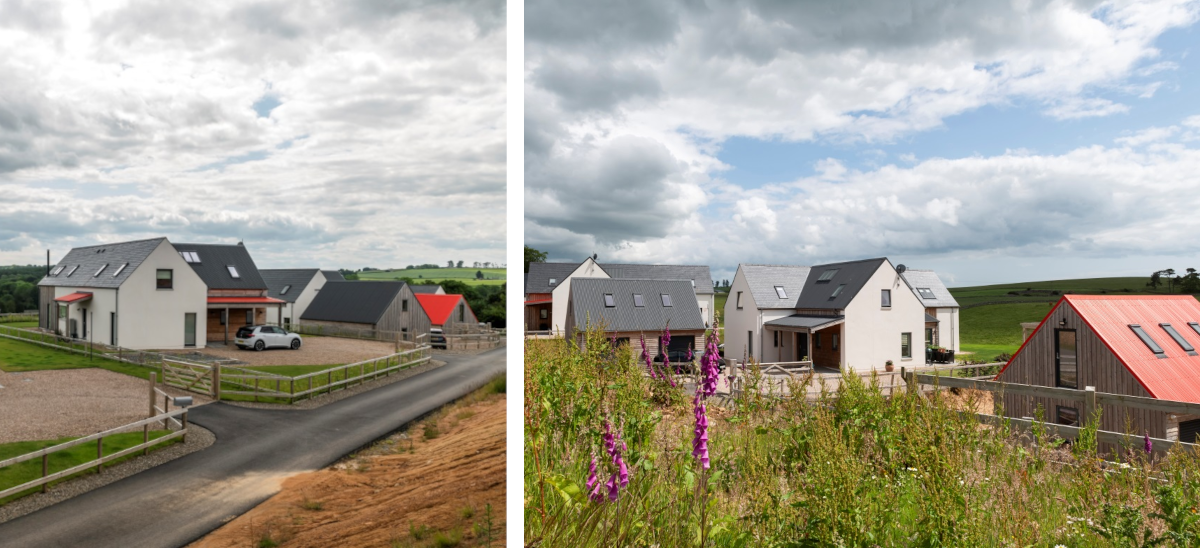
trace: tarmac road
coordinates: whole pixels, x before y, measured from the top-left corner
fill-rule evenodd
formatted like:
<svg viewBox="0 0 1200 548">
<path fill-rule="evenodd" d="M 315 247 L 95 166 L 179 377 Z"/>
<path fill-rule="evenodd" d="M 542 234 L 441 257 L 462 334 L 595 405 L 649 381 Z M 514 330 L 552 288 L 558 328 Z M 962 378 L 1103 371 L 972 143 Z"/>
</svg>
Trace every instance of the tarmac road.
<svg viewBox="0 0 1200 548">
<path fill-rule="evenodd" d="M 438 354 L 445 366 L 312 410 L 260 410 L 213 403 L 189 411 L 189 420 L 214 432 L 217 441 L 210 447 L 63 502 L 0 525 L 0 547 L 178 547 L 190 543 L 277 493 L 281 481 L 288 476 L 325 467 L 346 455 L 474 389 L 506 369 L 505 351 L 503 347 L 477 355 Z"/>
</svg>

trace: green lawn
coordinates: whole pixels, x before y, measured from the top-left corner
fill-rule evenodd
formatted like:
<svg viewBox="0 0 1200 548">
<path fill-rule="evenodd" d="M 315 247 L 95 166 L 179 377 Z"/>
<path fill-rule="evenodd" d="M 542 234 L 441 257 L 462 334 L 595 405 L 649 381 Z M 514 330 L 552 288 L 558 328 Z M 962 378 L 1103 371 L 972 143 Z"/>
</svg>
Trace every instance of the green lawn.
<svg viewBox="0 0 1200 548">
<path fill-rule="evenodd" d="M 148 380 L 149 373 L 157 371 L 157 368 L 144 367 L 105 359 L 99 352 L 89 360 L 88 356 L 0 337 L 0 370 L 7 372 L 17 372 L 83 368 L 96 367 Z"/>
<path fill-rule="evenodd" d="M 392 280 L 405 277 L 413 279 L 415 284 L 433 284 L 445 280 L 454 280 L 463 282 L 469 285 L 500 285 L 506 282 L 506 269 L 492 268 L 487 269 L 479 268 L 441 268 L 437 269 L 412 269 L 381 271 L 358 272 L 360 280 Z M 477 271 L 482 271 L 485 279 L 477 281 L 476 276 Z"/>
<path fill-rule="evenodd" d="M 1062 293 L 1067 292 L 1078 294 L 1168 294 L 1165 284 L 1154 290 L 1146 286 L 1149 277 L 1128 277 L 1058 280 L 953 288 L 949 290 L 961 307 L 982 302 L 999 301 L 1025 302 L 1034 301 L 1058 300 Z M 1037 294 L 1033 295 L 1009 295 L 1012 291 L 1021 292 L 1026 290 L 1057 291 L 1058 295 Z"/>
<path fill-rule="evenodd" d="M 20 328 L 37 327 L 39 322 L 35 321 L 29 321 L 7 322 L 0 322 L 0 325 L 3 325 L 7 327 Z"/>
<path fill-rule="evenodd" d="M 40 478 L 42 474 L 42 462 L 40 457 L 11 466 L 0 469 L 0 489 L 5 489 Z M 96 444 L 92 442 L 52 454 L 48 459 L 49 473 L 54 473 L 83 463 L 96 458 Z M 68 437 L 55 440 L 29 441 L 0 444 L 0 460 L 8 459 L 72 440 L 78 437 Z M 104 454 L 108 455 L 140 444 L 143 440 L 143 432 L 132 432 L 111 435 L 103 439 Z M 39 487 L 0 500 L 1 505 L 13 500 L 40 490 Z M 82 475 L 94 473 L 95 468 L 87 470 L 54 482 L 51 485 Z M 175 439 L 151 448 L 152 451 L 178 443 Z M 106 467 L 137 456 L 136 453 L 105 464 Z M 169 433 L 165 431 L 151 431 L 150 435 L 153 440 Z"/>
</svg>

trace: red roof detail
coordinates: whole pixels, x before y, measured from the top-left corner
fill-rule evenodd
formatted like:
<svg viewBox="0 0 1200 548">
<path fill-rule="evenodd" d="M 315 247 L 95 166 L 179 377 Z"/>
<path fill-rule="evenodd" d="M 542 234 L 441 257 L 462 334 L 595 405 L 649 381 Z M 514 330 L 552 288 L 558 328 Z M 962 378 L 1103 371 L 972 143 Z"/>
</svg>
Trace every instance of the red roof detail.
<svg viewBox="0 0 1200 548">
<path fill-rule="evenodd" d="M 432 325 L 444 325 L 457 305 L 461 301 L 465 303 L 462 295 L 454 294 L 415 294 L 418 301 L 429 317 Z"/>
<path fill-rule="evenodd" d="M 69 303 L 90 299 L 94 294 L 90 292 L 77 292 L 65 296 L 56 298 L 55 301 Z"/>
<path fill-rule="evenodd" d="M 268 297 L 207 297 L 207 304 L 283 304 L 287 302 L 285 301 Z"/>
<path fill-rule="evenodd" d="M 1189 326 L 1189 322 L 1200 322 L 1200 302 L 1190 295 L 1147 296 L 1067 295 L 1060 300 L 1060 304 L 1065 301 L 1096 334 L 1106 346 L 1125 366 L 1151 396 L 1159 399 L 1200 403 L 1200 356 L 1189 356 L 1159 324 L 1168 323 L 1194 348 L 1200 349 L 1200 336 Z M 1164 351 L 1166 358 L 1158 358 L 1128 326 L 1137 323 Z"/>
</svg>

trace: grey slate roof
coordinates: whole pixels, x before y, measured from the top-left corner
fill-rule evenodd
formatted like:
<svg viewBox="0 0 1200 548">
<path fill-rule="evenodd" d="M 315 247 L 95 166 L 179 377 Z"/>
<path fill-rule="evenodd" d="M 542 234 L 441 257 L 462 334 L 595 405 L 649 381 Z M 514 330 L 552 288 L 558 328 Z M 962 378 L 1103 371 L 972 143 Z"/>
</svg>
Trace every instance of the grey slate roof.
<svg viewBox="0 0 1200 548">
<path fill-rule="evenodd" d="M 577 278 L 572 280 L 570 309 L 577 329 L 585 329 L 589 321 L 595 324 L 602 321 L 609 331 L 634 331 L 661 332 L 668 324 L 672 330 L 697 330 L 706 328 L 690 279 L 670 281 L 592 278 Z M 615 307 L 605 307 L 604 294 L 613 294 Z M 644 307 L 634 307 L 633 294 L 642 294 Z M 672 306 L 664 307 L 661 298 L 662 293 L 670 295 Z"/>
<path fill-rule="evenodd" d="M 60 266 L 66 266 L 57 276 L 47 276 L 38 282 L 38 286 L 71 286 L 105 288 L 118 288 L 166 238 L 158 238 L 74 248 L 51 269 L 51 273 Z M 109 266 L 98 276 L 93 275 L 105 264 Z M 118 275 L 113 276 L 124 263 L 130 263 Z M 71 276 L 66 275 L 78 266 Z"/>
<path fill-rule="evenodd" d="M 267 285 L 269 297 L 283 300 L 294 303 L 305 288 L 320 271 L 316 269 L 266 269 L 258 271 Z M 280 293 L 286 286 L 291 286 L 286 294 Z"/>
<path fill-rule="evenodd" d="M 932 322 L 933 323 L 940 323 L 940 321 L 936 317 L 926 313 L 925 316 L 925 321 L 928 323 Z"/>
<path fill-rule="evenodd" d="M 322 271 L 327 281 L 346 281 L 345 277 L 341 273 L 340 271 L 334 270 L 324 270 Z"/>
<path fill-rule="evenodd" d="M 810 309 L 844 309 L 853 299 L 869 279 L 887 259 L 883 257 L 856 261 L 815 265 L 811 269 L 795 308 Z M 822 274 L 830 269 L 838 269 L 837 273 L 828 281 L 818 281 Z M 830 298 L 838 286 L 845 285 L 835 298 Z"/>
<path fill-rule="evenodd" d="M 942 307 L 960 307 L 957 302 L 935 272 L 931 270 L 924 270 L 908 269 L 901 275 L 913 289 L 916 296 L 924 306 L 933 308 Z M 933 293 L 936 299 L 926 299 L 916 290 L 920 288 L 929 288 Z"/>
<path fill-rule="evenodd" d="M 606 263 L 596 263 L 600 268 L 612 278 L 623 279 L 668 280 L 687 280 L 695 283 L 694 294 L 714 294 L 709 266 L 698 265 L 657 265 Z M 583 261 L 571 263 L 559 262 L 530 263 L 530 270 L 525 276 L 525 294 L 549 293 L 581 265 Z M 555 285 L 548 284 L 551 278 L 558 280 Z"/>
<path fill-rule="evenodd" d="M 713 294 L 714 291 L 709 267 L 700 265 L 658 265 L 597 263 L 611 278 L 626 279 L 669 280 L 687 280 L 695 282 L 694 293 L 699 294 Z"/>
<path fill-rule="evenodd" d="M 787 327 L 807 328 L 814 330 L 834 324 L 844 322 L 845 316 L 839 315 L 811 315 L 796 314 L 789 316 L 769 321 L 764 323 L 764 325 Z"/>
<path fill-rule="evenodd" d="M 810 267 L 803 266 L 763 265 L 743 264 L 738 266 L 742 272 L 757 306 L 761 309 L 794 309 L 800 297 L 802 289 L 810 271 Z M 787 298 L 783 299 L 779 298 L 775 288 L 776 284 L 783 287 Z"/>
<path fill-rule="evenodd" d="M 175 249 L 180 252 L 189 251 L 196 252 L 200 258 L 200 263 L 188 263 L 210 289 L 268 289 L 266 284 L 244 245 L 210 244 L 196 244 L 174 243 Z M 233 278 L 227 269 L 227 265 L 235 266 L 239 274 L 240 278 Z"/>
<path fill-rule="evenodd" d="M 525 274 L 525 293 L 551 293 L 553 289 L 583 263 L 581 262 L 572 263 L 552 262 L 534 262 L 529 264 L 529 272 Z M 557 279 L 557 283 L 553 287 L 548 283 L 551 278 Z"/>
<path fill-rule="evenodd" d="M 330 281 L 325 284 L 300 318 L 304 320 L 318 320 L 370 324 L 377 323 L 385 311 L 394 301 L 404 285 L 403 281 Z"/>
<path fill-rule="evenodd" d="M 436 294 L 441 287 L 442 286 L 434 284 L 416 285 L 410 285 L 410 289 L 416 294 Z"/>
</svg>

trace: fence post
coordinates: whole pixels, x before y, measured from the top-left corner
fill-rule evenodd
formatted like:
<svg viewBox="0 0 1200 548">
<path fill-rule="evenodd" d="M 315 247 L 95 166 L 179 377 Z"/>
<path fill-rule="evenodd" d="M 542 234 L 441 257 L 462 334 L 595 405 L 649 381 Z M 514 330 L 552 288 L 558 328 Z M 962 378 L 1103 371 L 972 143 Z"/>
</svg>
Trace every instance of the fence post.
<svg viewBox="0 0 1200 548">
<path fill-rule="evenodd" d="M 214 400 L 221 400 L 220 382 L 221 384 L 220 375 L 220 370 L 221 364 L 218 363 L 213 365 L 211 372 L 212 372 L 212 382 L 211 393 Z"/>
<path fill-rule="evenodd" d="M 48 460 L 49 454 L 43 454 L 42 459 L 42 478 L 45 478 L 48 474 Z M 44 483 L 42 486 L 42 493 L 47 493 L 48 484 Z"/>
<path fill-rule="evenodd" d="M 99 437 L 97 440 L 97 460 L 102 459 L 103 455 L 102 446 L 103 437 Z M 96 469 L 96 471 L 99 475 L 102 471 L 103 462 L 98 462 Z"/>
<path fill-rule="evenodd" d="M 1085 386 L 1084 393 L 1083 412 L 1081 417 L 1082 421 L 1079 426 L 1085 427 L 1092 422 L 1096 407 L 1096 390 L 1094 386 Z"/>
<path fill-rule="evenodd" d="M 182 426 L 181 426 L 183 433 L 181 437 L 181 441 L 186 444 L 186 439 L 188 427 L 188 412 L 186 407 L 182 416 Z"/>
<path fill-rule="evenodd" d="M 164 414 L 169 412 L 169 397 L 164 393 L 163 398 L 164 405 L 162 409 Z M 164 430 L 170 431 L 169 423 L 169 419 L 163 418 L 163 424 Z"/>
</svg>

